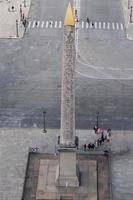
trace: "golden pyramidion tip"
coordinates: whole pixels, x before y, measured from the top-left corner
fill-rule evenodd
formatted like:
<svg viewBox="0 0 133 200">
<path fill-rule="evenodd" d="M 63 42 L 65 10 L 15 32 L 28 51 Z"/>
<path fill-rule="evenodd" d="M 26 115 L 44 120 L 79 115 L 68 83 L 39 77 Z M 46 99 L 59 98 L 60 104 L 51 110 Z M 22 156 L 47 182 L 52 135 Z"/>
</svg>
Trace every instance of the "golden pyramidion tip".
<svg viewBox="0 0 133 200">
<path fill-rule="evenodd" d="M 74 26 L 75 24 L 73 14 L 72 7 L 70 3 L 71 2 L 69 2 L 66 13 L 64 21 L 64 26 Z"/>
</svg>

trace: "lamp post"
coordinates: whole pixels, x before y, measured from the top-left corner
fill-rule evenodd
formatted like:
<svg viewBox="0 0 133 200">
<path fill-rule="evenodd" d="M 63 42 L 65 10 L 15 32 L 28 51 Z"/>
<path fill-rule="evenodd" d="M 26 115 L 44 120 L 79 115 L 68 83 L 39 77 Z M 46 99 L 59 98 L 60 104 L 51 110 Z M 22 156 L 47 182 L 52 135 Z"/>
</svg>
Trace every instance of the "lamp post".
<svg viewBox="0 0 133 200">
<path fill-rule="evenodd" d="M 19 37 L 18 30 L 18 20 L 16 20 L 16 37 Z"/>
<path fill-rule="evenodd" d="M 26 7 L 26 0 L 24 0 L 24 7 Z"/>
<path fill-rule="evenodd" d="M 130 23 L 132 23 L 132 16 L 133 6 L 131 6 L 130 9 Z"/>
<path fill-rule="evenodd" d="M 130 0 L 128 0 L 128 9 L 130 9 Z"/>
<path fill-rule="evenodd" d="M 22 20 L 22 5 L 20 3 L 20 20 Z"/>
<path fill-rule="evenodd" d="M 99 112 L 97 112 L 96 115 L 96 125 L 98 129 L 99 127 Z"/>
<path fill-rule="evenodd" d="M 47 132 L 46 127 L 46 111 L 43 111 L 43 132 L 46 133 Z"/>
</svg>

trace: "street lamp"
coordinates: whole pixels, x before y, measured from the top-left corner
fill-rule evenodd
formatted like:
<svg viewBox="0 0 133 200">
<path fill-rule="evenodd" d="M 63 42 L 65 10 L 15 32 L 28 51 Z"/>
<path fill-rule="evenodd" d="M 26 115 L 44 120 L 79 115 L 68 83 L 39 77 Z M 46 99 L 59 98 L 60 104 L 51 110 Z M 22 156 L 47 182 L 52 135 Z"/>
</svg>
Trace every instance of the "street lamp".
<svg viewBox="0 0 133 200">
<path fill-rule="evenodd" d="M 96 115 L 96 125 L 98 129 L 99 127 L 99 112 L 97 112 Z"/>
<path fill-rule="evenodd" d="M 24 0 L 24 7 L 26 7 L 26 0 Z"/>
<path fill-rule="evenodd" d="M 132 16 L 133 6 L 131 6 L 130 9 L 130 23 L 132 23 Z"/>
<path fill-rule="evenodd" d="M 20 3 L 20 20 L 22 20 L 22 5 Z"/>
<path fill-rule="evenodd" d="M 46 127 L 46 111 L 43 111 L 43 132 L 46 133 L 47 132 Z"/>
<path fill-rule="evenodd" d="M 19 37 L 18 30 L 18 20 L 16 20 L 16 37 Z"/>
<path fill-rule="evenodd" d="M 130 0 L 128 0 L 128 9 L 130 9 Z"/>
</svg>

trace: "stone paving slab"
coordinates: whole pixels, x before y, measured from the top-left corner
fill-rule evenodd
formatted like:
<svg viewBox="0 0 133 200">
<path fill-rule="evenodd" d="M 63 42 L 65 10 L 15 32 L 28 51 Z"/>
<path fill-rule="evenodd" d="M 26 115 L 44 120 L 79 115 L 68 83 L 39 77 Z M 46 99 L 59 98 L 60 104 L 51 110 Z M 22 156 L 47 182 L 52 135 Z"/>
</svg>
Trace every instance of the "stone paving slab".
<svg viewBox="0 0 133 200">
<path fill-rule="evenodd" d="M 80 161 L 79 159 L 79 169 L 81 173 L 82 181 L 81 186 L 78 188 L 71 189 L 71 191 L 69 191 L 69 196 L 73 196 L 73 200 L 84 199 L 84 195 L 86 200 L 91 200 L 89 199 L 97 200 L 97 161 L 93 160 L 84 160 Z M 55 182 L 56 174 L 56 170 L 58 162 L 58 160 L 53 160 L 41 159 L 40 162 L 39 172 L 37 188 L 36 197 L 37 200 L 51 199 L 50 200 L 60 199 L 60 196 L 58 191 L 58 187 L 56 187 Z M 67 196 L 68 194 L 63 190 L 62 192 L 60 188 L 61 196 Z M 77 195 L 78 193 L 78 197 Z"/>
<path fill-rule="evenodd" d="M 81 163 L 80 167 L 81 173 L 82 174 L 80 177 L 81 182 L 81 186 L 79 188 L 73 187 L 75 188 L 67 187 L 61 187 L 60 190 L 59 200 L 62 195 L 66 199 L 72 200 L 72 196 L 73 197 L 76 196 L 76 200 L 83 200 L 84 197 L 87 200 L 91 199 L 90 195 L 88 199 L 88 191 L 89 189 L 89 194 L 92 194 L 92 200 L 94 196 L 95 197 L 94 193 L 94 189 L 90 188 L 88 188 L 88 183 L 91 179 L 96 179 L 91 177 L 93 177 L 95 173 L 90 174 L 87 174 L 87 170 L 89 173 L 90 169 L 89 170 L 90 166 L 88 166 L 86 162 L 91 162 L 91 167 L 95 170 L 94 164 L 96 163 L 92 161 L 97 161 L 97 168 L 98 184 L 98 188 L 99 200 L 110 200 L 110 198 L 109 185 L 106 183 L 109 183 L 109 179 L 108 156 L 102 155 L 90 155 L 89 152 L 87 156 L 87 154 L 82 155 L 80 154 L 77 155 L 77 160 Z M 51 159 L 53 163 L 57 158 L 56 156 L 49 154 L 32 154 L 34 153 L 30 154 L 30 160 L 27 171 L 27 175 L 23 199 L 26 200 L 35 200 L 38 176 L 39 167 L 39 160 L 49 159 Z M 36 166 L 34 163 L 38 163 Z M 75 195 L 73 196 L 72 193 L 73 195 L 75 191 Z M 89 175 L 90 180 L 88 178 Z M 35 196 L 34 197 L 34 198 L 31 197 Z"/>
<path fill-rule="evenodd" d="M 36 199 L 52 199 L 50 200 L 58 198 L 57 197 L 57 190 L 54 183 L 56 172 L 56 167 L 58 163 L 57 159 L 56 161 L 55 159 L 53 164 L 51 161 L 53 160 L 42 160 L 41 158 L 40 163 L 39 172 L 37 188 Z M 54 168 L 54 173 L 51 173 L 50 167 L 53 166 Z"/>
<path fill-rule="evenodd" d="M 19 38 L 23 37 L 23 36 L 25 29 L 22 23 L 22 21 L 21 19 L 24 14 L 24 18 L 27 19 L 31 3 L 31 0 L 1 0 L 0 3 L 0 38 Z M 16 23 L 16 20 L 18 20 L 18 23 Z M 18 35 L 17 32 L 17 28 L 18 30 Z"/>
</svg>

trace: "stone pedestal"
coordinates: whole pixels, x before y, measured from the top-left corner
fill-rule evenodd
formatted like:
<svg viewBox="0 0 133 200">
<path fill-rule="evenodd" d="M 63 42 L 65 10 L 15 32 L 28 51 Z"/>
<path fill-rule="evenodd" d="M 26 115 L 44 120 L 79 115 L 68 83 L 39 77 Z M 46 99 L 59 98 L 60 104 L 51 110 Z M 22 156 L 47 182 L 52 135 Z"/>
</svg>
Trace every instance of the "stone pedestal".
<svg viewBox="0 0 133 200">
<path fill-rule="evenodd" d="M 59 151 L 59 164 L 57 168 L 56 180 L 56 184 L 57 186 L 72 187 L 78 187 L 79 185 L 78 175 L 78 171 L 76 157 L 76 153 L 75 148 L 60 148 Z"/>
<path fill-rule="evenodd" d="M 30 176 L 28 180 L 28 184 L 25 185 L 27 186 L 26 197 L 27 199 L 31 197 L 33 195 L 34 191 L 35 190 L 36 190 L 36 200 L 62 200 L 60 199 L 67 200 L 97 200 L 97 179 L 98 181 L 97 172 L 97 161 L 95 160 L 89 160 L 87 159 L 83 156 L 82 158 L 78 159 L 78 164 L 80 171 L 81 180 L 81 185 L 78 187 L 70 187 L 66 184 L 65 187 L 57 187 L 57 180 L 55 184 L 55 180 L 57 175 L 57 165 L 59 161 L 58 161 L 57 157 L 50 156 L 46 155 L 45 157 L 44 154 L 42 159 L 40 159 L 38 176 L 34 176 L 34 182 L 36 179 L 37 183 L 37 188 L 36 185 L 34 190 L 34 183 L 29 185 L 30 181 L 29 183 L 30 177 L 33 182 L 33 173 L 32 175 L 30 171 Z M 69 175 L 66 177 L 69 184 L 74 185 L 78 183 L 77 178 L 73 170 L 68 173 L 72 175 L 72 177 Z M 104 185 L 104 190 L 106 186 L 108 186 L 107 182 L 105 181 L 103 185 L 102 186 L 101 181 L 102 181 L 100 178 L 100 182 L 102 190 L 102 192 L 100 189 L 100 193 L 107 193 L 107 190 L 103 191 L 103 186 Z M 65 184 L 65 180 L 63 176 L 58 177 L 62 184 Z M 65 166 L 65 167 L 67 171 L 71 161 L 69 161 Z M 101 169 L 104 177 L 106 173 Z M 62 152 L 60 156 L 63 156 Z M 30 165 L 32 166 L 34 164 L 33 163 Z M 70 170 L 73 168 L 71 167 L 69 169 Z M 29 194 L 27 197 L 27 193 Z M 110 198 L 106 198 L 106 200 L 108 199 Z M 35 170 L 36 172 L 36 167 Z"/>
</svg>

